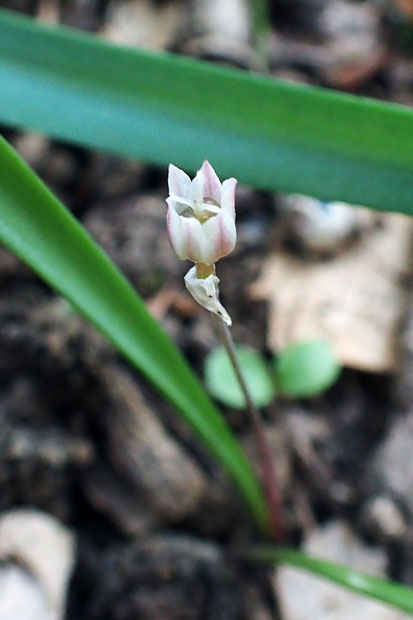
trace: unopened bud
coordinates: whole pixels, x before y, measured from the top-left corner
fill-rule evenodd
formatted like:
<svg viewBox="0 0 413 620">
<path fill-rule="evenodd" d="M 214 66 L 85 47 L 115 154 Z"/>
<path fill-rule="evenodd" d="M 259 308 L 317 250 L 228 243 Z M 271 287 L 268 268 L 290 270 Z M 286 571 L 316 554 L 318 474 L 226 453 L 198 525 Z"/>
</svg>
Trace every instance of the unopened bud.
<svg viewBox="0 0 413 620">
<path fill-rule="evenodd" d="M 207 160 L 203 164 L 192 181 L 187 174 L 172 164 L 169 167 L 168 185 L 170 195 L 168 199 L 167 226 L 168 234 L 172 247 L 179 258 L 183 260 L 187 259 L 197 263 L 213 265 L 221 258 L 229 254 L 234 248 L 236 241 L 235 214 L 235 189 L 237 181 L 233 178 L 226 180 L 221 184 L 214 170 Z"/>
<path fill-rule="evenodd" d="M 219 316 L 228 326 L 232 326 L 232 321 L 229 315 L 219 300 L 219 279 L 216 275 L 212 274 L 205 278 L 198 278 L 196 267 L 194 266 L 189 270 L 184 279 L 186 287 L 194 299 L 203 307 L 209 311 Z"/>
</svg>

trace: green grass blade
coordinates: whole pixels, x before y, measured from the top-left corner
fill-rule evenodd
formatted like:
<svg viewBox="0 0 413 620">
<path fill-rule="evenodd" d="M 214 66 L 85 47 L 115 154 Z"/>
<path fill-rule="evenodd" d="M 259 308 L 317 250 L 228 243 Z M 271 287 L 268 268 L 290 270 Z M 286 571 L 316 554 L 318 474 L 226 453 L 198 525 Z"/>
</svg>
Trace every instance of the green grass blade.
<svg viewBox="0 0 413 620">
<path fill-rule="evenodd" d="M 328 579 L 354 592 L 368 596 L 413 614 L 413 589 L 409 587 L 387 580 L 376 578 L 324 560 L 310 556 L 292 549 L 274 547 L 269 544 L 252 550 L 250 557 L 254 561 L 269 563 L 286 564 Z"/>
<path fill-rule="evenodd" d="M 326 200 L 338 199 L 379 209 L 413 213 L 413 111 L 406 108 L 301 85 L 288 84 L 272 79 L 169 54 L 155 54 L 109 45 L 96 37 L 61 28 L 42 26 L 28 18 L 0 11 L 0 121 L 18 127 L 35 129 L 64 140 L 163 165 L 171 161 L 188 170 L 196 170 L 204 158 L 208 158 L 223 177 L 236 176 L 240 181 L 264 189 L 307 193 Z"/>
<path fill-rule="evenodd" d="M 236 483 L 260 528 L 265 530 L 267 513 L 259 484 L 237 441 L 201 386 L 191 369 L 175 346 L 148 312 L 144 304 L 109 259 L 80 225 L 2 138 L 0 138 L 0 240 L 13 251 L 107 336 L 132 364 L 136 366 L 173 404 Z"/>
</svg>

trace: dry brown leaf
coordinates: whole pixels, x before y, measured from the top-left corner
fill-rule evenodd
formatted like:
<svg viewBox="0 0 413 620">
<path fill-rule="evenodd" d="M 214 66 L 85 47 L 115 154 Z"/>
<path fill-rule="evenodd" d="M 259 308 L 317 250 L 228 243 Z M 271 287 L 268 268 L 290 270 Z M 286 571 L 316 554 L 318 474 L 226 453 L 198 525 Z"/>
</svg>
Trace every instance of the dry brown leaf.
<svg viewBox="0 0 413 620">
<path fill-rule="evenodd" d="M 413 18 L 413 0 L 393 0 L 394 3 L 405 13 L 411 18 Z"/>
<path fill-rule="evenodd" d="M 268 343 L 273 350 L 281 350 L 293 342 L 314 338 L 325 338 L 329 340 L 342 364 L 362 370 L 376 372 L 388 372 L 394 369 L 396 362 L 396 341 L 397 329 L 406 301 L 406 277 L 410 272 L 410 256 L 413 225 L 407 217 L 396 214 L 383 215 L 382 225 L 371 231 L 357 246 L 329 261 L 307 262 L 279 251 L 268 258 L 260 278 L 250 289 L 252 298 L 269 300 L 270 306 Z"/>
</svg>

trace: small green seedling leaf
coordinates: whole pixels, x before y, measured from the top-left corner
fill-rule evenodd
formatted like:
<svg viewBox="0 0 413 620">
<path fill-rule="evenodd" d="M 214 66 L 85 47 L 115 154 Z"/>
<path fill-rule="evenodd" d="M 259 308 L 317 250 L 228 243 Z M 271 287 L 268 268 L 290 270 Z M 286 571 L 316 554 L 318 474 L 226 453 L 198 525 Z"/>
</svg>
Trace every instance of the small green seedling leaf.
<svg viewBox="0 0 413 620">
<path fill-rule="evenodd" d="M 226 351 L 223 347 L 218 347 L 209 353 L 206 359 L 204 369 L 206 386 L 210 393 L 218 400 L 228 406 L 239 409 L 246 408 L 246 402 Z M 252 348 L 240 345 L 236 347 L 239 362 L 253 401 L 257 407 L 267 406 L 275 397 L 275 387 L 273 378 L 263 356 L 257 351 Z"/>
<path fill-rule="evenodd" d="M 321 393 L 330 387 L 336 380 L 340 371 L 340 366 L 329 343 L 323 340 L 310 341 L 297 343 L 284 350 L 275 361 L 276 381 L 278 388 L 284 395 L 292 397 L 310 397 Z"/>
</svg>

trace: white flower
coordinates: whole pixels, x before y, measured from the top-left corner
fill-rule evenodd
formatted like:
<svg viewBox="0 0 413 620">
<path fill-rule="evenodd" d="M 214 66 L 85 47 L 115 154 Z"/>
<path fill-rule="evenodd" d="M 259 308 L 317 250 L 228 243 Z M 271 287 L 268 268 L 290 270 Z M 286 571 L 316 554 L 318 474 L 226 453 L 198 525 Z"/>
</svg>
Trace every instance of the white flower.
<svg viewBox="0 0 413 620">
<path fill-rule="evenodd" d="M 170 196 L 167 200 L 168 207 L 167 218 L 167 228 L 170 241 L 173 248 L 178 257 L 183 260 L 187 259 L 197 263 L 212 265 L 232 251 L 236 242 L 235 213 L 235 188 L 237 181 L 233 178 L 226 180 L 221 184 L 214 170 L 207 160 L 203 164 L 192 181 L 187 174 L 172 164 L 169 167 L 168 183 Z"/>
<path fill-rule="evenodd" d="M 184 279 L 186 287 L 194 299 L 203 307 L 209 311 L 219 316 L 228 326 L 232 326 L 232 321 L 229 315 L 219 300 L 219 279 L 216 275 L 212 274 L 205 278 L 198 278 L 197 276 L 196 267 L 194 266 L 189 270 Z"/>
</svg>

